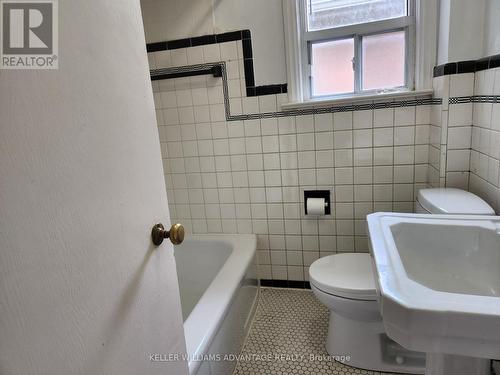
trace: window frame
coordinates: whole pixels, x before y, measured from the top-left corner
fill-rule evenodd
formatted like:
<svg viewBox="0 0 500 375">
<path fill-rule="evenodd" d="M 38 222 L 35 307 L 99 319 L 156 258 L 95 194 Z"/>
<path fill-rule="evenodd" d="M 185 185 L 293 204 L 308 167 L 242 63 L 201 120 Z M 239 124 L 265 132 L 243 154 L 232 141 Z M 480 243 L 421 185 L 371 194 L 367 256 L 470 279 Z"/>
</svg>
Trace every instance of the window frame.
<svg viewBox="0 0 500 375">
<path fill-rule="evenodd" d="M 297 0 L 296 4 L 299 21 L 298 26 L 299 51 L 302 64 L 301 74 L 302 100 L 332 99 L 375 94 L 381 92 L 408 91 L 415 89 L 415 25 L 415 0 L 407 0 L 407 15 L 400 17 L 332 28 L 312 31 L 307 31 L 307 0 Z M 401 30 L 405 30 L 405 85 L 400 87 L 366 90 L 362 90 L 362 38 L 366 36 L 377 35 Z M 311 48 L 314 43 L 324 42 L 354 38 L 354 86 L 353 91 L 348 93 L 314 96 L 312 92 L 311 61 L 312 57 Z"/>
<path fill-rule="evenodd" d="M 391 98 L 399 97 L 403 98 L 412 95 L 430 95 L 433 90 L 433 69 L 437 62 L 438 21 L 439 9 L 439 0 L 413 0 L 415 4 L 415 25 L 414 90 L 372 95 L 367 94 L 337 99 L 305 99 L 302 78 L 302 72 L 306 67 L 301 55 L 300 22 L 299 6 L 301 0 L 282 0 L 284 34 L 286 69 L 288 89 L 288 103 L 283 103 L 282 108 L 297 109 L 313 105 L 319 107 L 323 105 L 327 106 L 336 101 L 349 102 L 363 101 L 370 99 L 386 97 Z"/>
</svg>

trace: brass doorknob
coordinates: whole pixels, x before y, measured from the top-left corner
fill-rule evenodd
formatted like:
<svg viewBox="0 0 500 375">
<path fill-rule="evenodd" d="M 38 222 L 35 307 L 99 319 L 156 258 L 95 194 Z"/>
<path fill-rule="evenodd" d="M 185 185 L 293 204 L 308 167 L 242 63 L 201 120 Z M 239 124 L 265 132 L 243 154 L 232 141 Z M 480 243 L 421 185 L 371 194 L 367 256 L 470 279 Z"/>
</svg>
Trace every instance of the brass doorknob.
<svg viewBox="0 0 500 375">
<path fill-rule="evenodd" d="M 152 229 L 151 235 L 153 243 L 158 246 L 163 242 L 164 238 L 169 238 L 173 245 L 177 245 L 183 242 L 185 234 L 184 228 L 182 224 L 178 223 L 172 225 L 168 232 L 161 223 L 157 223 Z"/>
</svg>

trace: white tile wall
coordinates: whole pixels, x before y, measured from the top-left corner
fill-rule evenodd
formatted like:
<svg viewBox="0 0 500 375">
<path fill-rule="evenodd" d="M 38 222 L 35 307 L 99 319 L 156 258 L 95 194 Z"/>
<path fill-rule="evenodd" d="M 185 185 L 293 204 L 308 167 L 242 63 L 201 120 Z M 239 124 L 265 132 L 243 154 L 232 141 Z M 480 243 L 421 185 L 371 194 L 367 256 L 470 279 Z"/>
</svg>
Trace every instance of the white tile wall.
<svg viewBox="0 0 500 375">
<path fill-rule="evenodd" d="M 472 124 L 472 104 L 448 104 L 449 97 L 472 96 L 474 91 L 474 73 L 467 73 L 434 78 L 433 83 L 435 97 L 443 98 L 443 103 L 432 107 L 431 114 L 430 146 L 429 153 L 429 184 L 435 187 L 444 186 L 468 189 L 469 181 L 469 165 Z"/>
<path fill-rule="evenodd" d="M 471 139 L 470 164 L 470 179 L 469 190 L 484 198 L 489 204 L 493 206 L 498 214 L 500 213 L 500 182 L 499 178 L 500 172 L 500 103 L 474 103 L 473 108 L 473 123 Z M 476 72 L 475 76 L 474 95 L 497 95 L 500 91 L 500 68 Z"/>
<path fill-rule="evenodd" d="M 435 106 L 431 111 L 431 120 L 429 162 L 429 182 L 434 186 L 456 187 L 472 191 L 485 199 L 498 213 L 500 209 L 500 183 L 499 179 L 500 145 L 500 103 L 461 103 L 447 104 L 447 98 L 452 97 L 495 95 L 500 91 L 500 74 L 499 69 L 491 69 L 478 72 L 438 77 L 434 79 L 435 97 L 443 97 L 443 105 Z"/>
<path fill-rule="evenodd" d="M 154 95 L 167 189 L 172 220 L 181 222 L 193 233 L 256 233 L 258 237 L 258 254 L 261 278 L 272 279 L 307 280 L 309 265 L 317 258 L 339 252 L 368 251 L 365 215 L 375 211 L 413 211 L 416 190 L 427 185 L 429 163 L 438 161 L 429 159 L 429 140 L 437 126 L 429 126 L 436 111 L 429 106 L 407 107 L 241 121 L 225 121 L 221 79 L 201 76 L 153 82 Z M 275 111 L 288 99 L 286 94 L 245 98 L 241 41 L 178 50 L 150 53 L 149 58 L 152 67 L 160 68 L 189 63 L 213 62 L 223 59 L 227 62 L 231 101 L 231 114 Z M 303 190 L 330 189 L 332 199 L 332 215 L 318 218 L 304 216 Z M 456 134 L 457 142 L 462 146 L 462 134 Z"/>
</svg>

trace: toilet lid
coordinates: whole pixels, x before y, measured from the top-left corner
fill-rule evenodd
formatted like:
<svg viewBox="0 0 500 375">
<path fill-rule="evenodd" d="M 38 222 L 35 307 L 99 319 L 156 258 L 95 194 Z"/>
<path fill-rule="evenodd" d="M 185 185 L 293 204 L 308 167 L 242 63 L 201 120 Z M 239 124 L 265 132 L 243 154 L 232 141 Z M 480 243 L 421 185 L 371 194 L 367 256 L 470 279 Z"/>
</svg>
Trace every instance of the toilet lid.
<svg viewBox="0 0 500 375">
<path fill-rule="evenodd" d="M 310 282 L 316 287 L 326 293 L 346 298 L 362 300 L 376 300 L 377 296 L 370 255 L 366 253 L 347 253 L 345 254 L 337 254 L 324 257 L 317 260 L 309 267 Z"/>
</svg>

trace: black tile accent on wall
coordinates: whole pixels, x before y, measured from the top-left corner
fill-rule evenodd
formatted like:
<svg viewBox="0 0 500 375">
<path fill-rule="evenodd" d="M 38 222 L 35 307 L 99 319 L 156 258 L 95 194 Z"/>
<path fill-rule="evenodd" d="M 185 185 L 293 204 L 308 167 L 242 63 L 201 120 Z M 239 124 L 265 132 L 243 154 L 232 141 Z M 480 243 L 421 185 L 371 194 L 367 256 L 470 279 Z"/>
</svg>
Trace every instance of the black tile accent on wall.
<svg viewBox="0 0 500 375">
<path fill-rule="evenodd" d="M 220 34 L 216 34 L 216 37 L 217 43 L 221 43 L 226 42 L 241 40 L 242 38 L 242 32 L 240 29 L 239 31 L 229 32 L 224 33 Z"/>
<path fill-rule="evenodd" d="M 257 96 L 283 93 L 287 93 L 287 84 L 273 84 L 269 85 L 255 86 L 255 81 L 253 63 L 253 54 L 251 36 L 251 31 L 247 29 L 217 34 L 206 35 L 189 38 L 152 43 L 147 44 L 147 52 L 153 52 L 198 46 L 219 43 L 241 40 L 244 60 L 244 64 L 246 91 L 247 96 Z"/>
<path fill-rule="evenodd" d="M 246 87 L 254 87 L 255 85 L 254 76 L 253 63 L 253 59 L 244 59 L 244 67 L 245 79 Z"/>
<path fill-rule="evenodd" d="M 217 43 L 216 36 L 217 35 L 206 35 L 202 36 L 196 37 L 191 38 L 191 45 L 194 46 L 206 45 L 213 44 Z"/>
<path fill-rule="evenodd" d="M 489 62 L 489 66 L 490 70 L 492 68 L 500 67 L 500 55 L 492 55 L 494 56 L 490 56 Z"/>
<path fill-rule="evenodd" d="M 485 70 L 489 68 L 489 57 L 485 57 L 487 58 L 478 59 L 475 63 L 475 71 L 478 71 Z"/>
<path fill-rule="evenodd" d="M 243 55 L 244 59 L 249 59 L 253 57 L 252 46 L 251 39 L 243 39 L 242 42 Z"/>
<path fill-rule="evenodd" d="M 255 87 L 246 87 L 246 93 L 247 97 L 256 96 L 256 91 Z"/>
<path fill-rule="evenodd" d="M 433 72 L 434 77 L 436 77 L 446 75 L 457 74 L 457 63 L 446 63 L 448 64 L 444 64 L 437 66 L 435 66 Z"/>
<path fill-rule="evenodd" d="M 186 39 L 181 39 L 169 41 L 167 41 L 167 45 L 169 50 L 184 48 L 190 47 L 192 46 L 191 42 L 191 38 L 184 38 Z"/>
<path fill-rule="evenodd" d="M 286 288 L 307 289 L 311 289 L 310 284 L 308 281 L 303 281 L 283 280 L 261 279 L 260 281 L 260 285 L 264 287 L 273 287 Z"/>
<path fill-rule="evenodd" d="M 468 60 L 448 63 L 440 65 L 434 67 L 433 74 L 434 77 L 437 77 L 445 75 L 449 75 L 465 73 L 472 73 L 478 71 L 500 67 L 500 55 L 493 55 L 487 57 L 481 58 L 477 60 Z"/>
<path fill-rule="evenodd" d="M 147 52 L 155 52 L 164 50 L 168 49 L 167 44 L 167 42 L 158 42 L 156 43 L 151 43 L 147 44 Z"/>
<path fill-rule="evenodd" d="M 475 61 L 471 60 L 469 61 L 462 61 L 457 63 L 457 74 L 474 72 L 475 70 Z"/>
<path fill-rule="evenodd" d="M 285 84 L 275 84 L 277 85 L 256 86 L 255 88 L 256 94 L 257 96 L 264 95 L 275 94 L 286 93 L 287 91 L 287 85 Z"/>
</svg>

